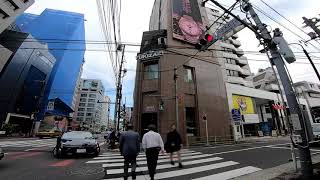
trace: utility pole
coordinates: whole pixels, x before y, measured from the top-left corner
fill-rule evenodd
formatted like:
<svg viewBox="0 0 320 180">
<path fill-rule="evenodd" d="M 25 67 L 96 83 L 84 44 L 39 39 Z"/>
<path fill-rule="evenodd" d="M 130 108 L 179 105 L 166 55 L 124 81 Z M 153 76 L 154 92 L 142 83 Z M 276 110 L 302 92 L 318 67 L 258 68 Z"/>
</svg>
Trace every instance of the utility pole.
<svg viewBox="0 0 320 180">
<path fill-rule="evenodd" d="M 270 61 L 271 65 L 275 65 L 279 73 L 280 79 L 283 84 L 284 89 L 289 107 L 292 121 L 297 145 L 299 153 L 301 168 L 302 175 L 304 179 L 310 179 L 313 175 L 313 171 L 311 157 L 308 140 L 307 141 L 306 126 L 304 120 L 304 118 L 291 83 L 291 81 L 287 73 L 284 62 L 281 55 L 289 62 L 294 62 L 295 59 L 293 55 L 291 57 L 292 52 L 288 45 L 282 36 L 282 32 L 278 29 L 274 29 L 274 36 L 272 37 L 265 24 L 261 22 L 260 18 L 258 16 L 252 6 L 249 2 L 249 0 L 242 0 L 242 9 L 250 14 L 255 23 L 255 25 L 249 25 L 238 17 L 236 16 L 227 9 L 214 0 L 209 0 L 219 7 L 250 29 L 254 31 L 258 39 L 265 47 L 264 51 L 270 55 Z M 253 26 L 256 28 L 251 28 Z"/>
<path fill-rule="evenodd" d="M 175 101 L 176 117 L 176 128 L 179 132 L 180 129 L 179 124 L 179 111 L 178 113 L 179 108 L 178 95 L 178 91 L 177 93 L 178 89 L 177 79 L 178 77 L 177 73 L 177 69 L 178 68 L 174 67 L 174 76 L 175 92 Z"/>
<path fill-rule="evenodd" d="M 302 17 L 302 20 L 303 18 L 305 25 L 306 23 L 305 27 L 309 27 L 315 31 L 313 32 L 308 33 L 308 34 L 311 38 L 312 39 L 316 39 L 314 38 L 320 37 L 320 30 L 316 24 L 319 22 L 320 22 L 320 19 L 319 18 L 315 18 L 309 19 L 305 17 Z"/>
<path fill-rule="evenodd" d="M 120 131 L 119 130 L 120 118 L 121 103 L 122 95 L 122 75 L 123 69 L 122 71 L 124 60 L 125 45 L 121 45 L 122 53 L 118 75 L 117 82 L 117 88 L 116 97 L 115 108 L 114 123 L 116 130 Z"/>
</svg>

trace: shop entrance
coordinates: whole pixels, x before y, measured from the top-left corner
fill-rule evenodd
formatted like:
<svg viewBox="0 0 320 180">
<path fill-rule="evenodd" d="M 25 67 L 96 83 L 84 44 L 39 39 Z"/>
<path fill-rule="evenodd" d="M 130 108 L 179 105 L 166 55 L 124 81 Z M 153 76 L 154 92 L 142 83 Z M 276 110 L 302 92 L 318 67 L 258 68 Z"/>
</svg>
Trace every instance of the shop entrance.
<svg viewBox="0 0 320 180">
<path fill-rule="evenodd" d="M 156 130 L 158 126 L 157 121 L 157 113 L 143 113 L 141 117 L 141 137 L 147 132 L 148 132 L 149 129 L 148 128 L 149 125 L 152 124 L 156 126 Z"/>
</svg>

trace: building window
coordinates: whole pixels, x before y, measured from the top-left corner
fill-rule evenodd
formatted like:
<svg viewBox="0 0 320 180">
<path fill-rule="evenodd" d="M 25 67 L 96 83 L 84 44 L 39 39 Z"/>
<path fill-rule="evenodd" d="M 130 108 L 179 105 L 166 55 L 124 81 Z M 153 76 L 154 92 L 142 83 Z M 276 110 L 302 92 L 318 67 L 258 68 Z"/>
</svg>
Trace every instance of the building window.
<svg viewBox="0 0 320 180">
<path fill-rule="evenodd" d="M 75 120 L 79 121 L 83 121 L 83 118 L 81 117 L 77 117 L 77 119 Z"/>
<path fill-rule="evenodd" d="M 88 103 L 87 106 L 90 107 L 94 107 L 94 104 L 92 103 Z"/>
<path fill-rule="evenodd" d="M 87 108 L 87 111 L 90 112 L 94 112 L 94 108 Z"/>
<path fill-rule="evenodd" d="M 83 103 L 79 103 L 79 106 L 85 106 L 87 104 Z"/>
<path fill-rule="evenodd" d="M 157 62 L 155 63 L 145 64 L 144 67 L 144 79 L 158 79 L 159 77 L 159 71 L 158 64 Z"/>
<path fill-rule="evenodd" d="M 0 10 L 0 18 L 5 19 L 9 17 L 9 15 L 1 9 Z"/>
<path fill-rule="evenodd" d="M 92 98 L 96 98 L 96 95 L 94 94 L 90 94 L 89 97 Z"/>
<path fill-rule="evenodd" d="M 92 121 L 92 118 L 86 118 L 86 121 Z"/>
<path fill-rule="evenodd" d="M 95 102 L 95 99 L 89 99 L 88 102 Z"/>
<path fill-rule="evenodd" d="M 84 98 L 80 98 L 80 102 L 86 102 L 86 99 Z"/>
<path fill-rule="evenodd" d="M 77 116 L 84 116 L 84 113 L 83 112 L 79 112 L 78 111 Z"/>
<path fill-rule="evenodd" d="M 11 0 L 5 0 L 4 3 L 11 9 L 16 10 L 20 8 Z"/>
<path fill-rule="evenodd" d="M 87 97 L 87 94 L 81 94 L 81 97 Z"/>
<path fill-rule="evenodd" d="M 184 78 L 185 82 L 192 83 L 194 78 L 193 77 L 193 68 L 189 67 L 184 67 L 185 71 L 185 75 Z"/>
<path fill-rule="evenodd" d="M 92 113 L 87 113 L 86 116 L 92 116 Z"/>
<path fill-rule="evenodd" d="M 310 87 L 313 88 L 314 88 L 314 84 L 310 84 Z"/>
<path fill-rule="evenodd" d="M 271 113 L 271 110 L 269 106 L 265 106 L 265 109 L 266 113 Z"/>
<path fill-rule="evenodd" d="M 85 111 L 85 108 L 78 108 L 78 111 Z"/>
</svg>

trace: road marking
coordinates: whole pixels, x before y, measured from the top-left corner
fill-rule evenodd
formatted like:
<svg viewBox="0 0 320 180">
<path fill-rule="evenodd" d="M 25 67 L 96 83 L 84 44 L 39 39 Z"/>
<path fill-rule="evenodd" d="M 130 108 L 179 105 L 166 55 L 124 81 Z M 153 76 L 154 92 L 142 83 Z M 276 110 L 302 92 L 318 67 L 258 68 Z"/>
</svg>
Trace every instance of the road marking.
<svg viewBox="0 0 320 180">
<path fill-rule="evenodd" d="M 202 163 L 204 163 L 211 162 L 221 160 L 224 158 L 216 157 L 212 157 L 214 158 L 208 158 L 204 159 L 196 160 L 191 161 L 183 162 L 183 165 L 194 165 Z M 113 169 L 107 170 L 107 174 L 119 174 L 124 173 L 124 171 L 122 167 L 118 169 Z M 158 170 L 161 169 L 165 169 L 175 167 L 170 164 L 165 164 L 161 165 L 158 165 L 156 169 Z M 145 166 L 143 167 L 138 167 L 136 170 L 136 172 L 141 172 L 149 170 L 147 169 L 149 168 Z M 131 169 L 131 167 L 129 170 L 130 173 Z"/>
<path fill-rule="evenodd" d="M 231 161 L 227 161 L 225 162 L 219 163 L 202 166 L 191 168 L 187 168 L 180 170 L 166 172 L 160 173 L 155 174 L 155 179 L 162 179 L 175 177 L 185 175 L 202 172 L 215 169 L 231 166 L 239 164 L 238 162 Z M 137 180 L 145 180 L 146 178 L 147 177 L 143 175 L 141 176 L 137 176 Z M 116 179 L 112 179 L 115 180 L 121 180 L 124 178 L 118 178 Z M 149 179 L 148 177 L 147 179 Z"/>
<path fill-rule="evenodd" d="M 245 151 L 257 149 L 259 149 L 263 148 L 276 146 L 281 145 L 286 145 L 291 143 L 283 143 L 285 144 L 281 144 L 271 145 L 263 146 L 248 148 L 236 150 L 225 151 L 223 152 L 214 153 L 211 155 L 217 155 L 231 153 Z"/>
<path fill-rule="evenodd" d="M 105 143 L 106 142 L 103 142 L 99 143 L 99 146 L 103 146 Z"/>
<path fill-rule="evenodd" d="M 121 166 L 121 167 L 123 166 L 123 162 L 121 163 L 109 163 L 107 162 L 109 161 L 101 160 L 98 160 L 94 161 L 89 161 L 85 163 L 107 163 L 109 164 L 103 164 L 103 167 L 107 167 L 105 168 L 112 167 L 117 167 Z M 211 154 L 201 154 L 203 155 L 199 155 L 193 156 L 185 157 L 182 159 L 187 160 L 200 158 L 204 158 L 212 156 Z M 157 161 L 158 163 L 169 162 L 170 162 L 170 159 L 161 159 Z M 147 164 L 147 161 L 145 160 L 143 161 L 137 161 L 138 166 L 139 165 L 143 165 Z"/>
<path fill-rule="evenodd" d="M 54 163 L 48 166 L 55 167 L 62 167 L 67 166 L 74 162 L 74 160 L 72 160 L 68 159 L 70 160 L 65 160 L 58 162 Z"/>
<path fill-rule="evenodd" d="M 107 152 L 109 153 L 104 153 L 98 156 L 109 157 L 113 157 L 111 158 L 116 157 L 122 157 L 122 156 L 119 152 L 115 153 L 113 153 Z M 180 151 L 180 153 L 181 155 L 189 153 L 193 153 L 197 151 L 193 151 L 187 150 L 185 151 Z M 144 157 L 146 156 L 145 153 L 140 153 L 139 155 L 140 157 Z M 165 153 L 163 154 L 159 154 L 159 156 L 167 156 L 168 154 L 169 153 Z M 175 152 L 174 154 L 176 154 Z"/>
<path fill-rule="evenodd" d="M 221 180 L 225 180 L 233 178 L 244 175 L 252 173 L 258 171 L 262 170 L 262 169 L 250 166 L 246 166 L 248 167 L 245 167 L 237 169 L 224 172 L 208 176 L 200 178 L 194 179 L 195 180 L 212 180 L 216 179 Z"/>
<path fill-rule="evenodd" d="M 12 159 L 17 159 L 29 157 L 35 156 L 43 153 L 41 152 L 27 152 L 23 153 L 10 157 Z"/>
<path fill-rule="evenodd" d="M 124 157 L 120 155 L 115 155 L 114 157 L 110 156 L 105 156 L 101 155 L 98 157 L 92 159 L 98 160 L 107 159 L 105 160 L 110 159 L 115 160 L 113 161 L 109 161 L 112 162 L 116 162 L 118 158 L 119 159 L 123 159 Z M 204 153 L 198 152 L 191 152 L 189 153 L 181 154 L 181 156 L 184 156 L 182 157 L 186 156 L 197 155 L 202 154 Z M 165 155 L 159 156 L 159 159 L 165 158 L 169 158 L 169 155 L 167 154 Z M 137 159 L 138 161 L 140 157 L 140 159 L 147 157 L 144 155 L 138 155 Z M 176 157 L 175 155 L 174 157 Z"/>
</svg>

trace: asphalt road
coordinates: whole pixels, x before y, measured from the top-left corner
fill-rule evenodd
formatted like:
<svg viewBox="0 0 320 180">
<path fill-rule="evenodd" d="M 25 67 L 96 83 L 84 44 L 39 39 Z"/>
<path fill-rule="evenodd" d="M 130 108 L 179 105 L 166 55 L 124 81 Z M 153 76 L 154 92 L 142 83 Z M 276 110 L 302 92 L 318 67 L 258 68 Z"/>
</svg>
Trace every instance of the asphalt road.
<svg viewBox="0 0 320 180">
<path fill-rule="evenodd" d="M 52 156 L 51 152 L 53 148 L 52 145 L 55 139 L 46 139 L 40 140 L 36 139 L 26 140 L 5 140 L 1 139 L 0 144 L 7 154 L 6 154 L 4 159 L 0 161 L 0 179 L 3 180 L 82 180 L 109 179 L 114 179 L 104 175 L 102 164 L 98 163 L 87 163 L 90 161 L 94 161 L 93 157 L 89 157 L 81 156 L 62 159 L 57 159 Z M 210 154 L 214 157 L 222 158 L 224 162 L 229 161 L 237 162 L 239 167 L 239 168 L 249 166 L 265 169 L 277 166 L 288 162 L 291 157 L 289 145 L 289 141 L 281 139 L 282 140 L 263 141 L 259 142 L 211 147 L 197 147 L 189 148 L 188 150 L 206 154 Z M 197 172 L 192 173 L 187 169 L 195 167 L 187 164 L 183 170 L 191 174 L 188 175 L 179 175 L 179 177 L 171 178 L 164 178 L 169 179 L 182 180 L 195 178 L 211 174 L 220 173 L 231 170 L 235 167 L 227 167 L 210 171 L 205 171 L 201 173 Z M 320 147 L 313 147 L 312 153 L 320 152 Z M 103 145 L 101 154 L 108 152 L 105 145 Z M 166 169 L 157 171 L 160 174 L 167 174 Z M 116 178 L 121 178 L 121 175 L 119 174 Z M 18 145 L 14 146 L 16 141 Z M 180 169 L 176 169 L 178 173 Z M 204 163 L 203 165 L 208 165 Z"/>
</svg>

